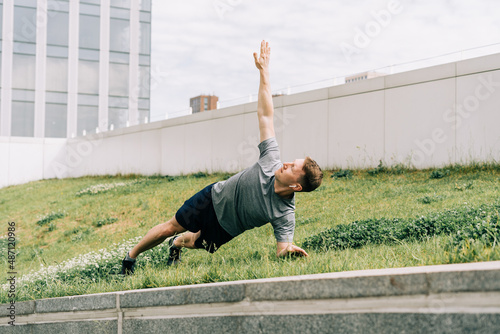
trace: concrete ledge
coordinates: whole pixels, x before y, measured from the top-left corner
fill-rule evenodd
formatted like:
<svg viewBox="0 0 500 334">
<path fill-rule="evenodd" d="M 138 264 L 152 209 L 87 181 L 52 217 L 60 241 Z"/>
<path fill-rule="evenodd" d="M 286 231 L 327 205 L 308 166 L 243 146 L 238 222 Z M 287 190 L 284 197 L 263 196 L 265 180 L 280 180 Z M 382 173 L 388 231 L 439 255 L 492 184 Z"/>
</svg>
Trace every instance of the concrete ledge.
<svg viewBox="0 0 500 334">
<path fill-rule="evenodd" d="M 418 84 L 426 82 L 446 79 L 456 77 L 456 63 L 448 63 L 445 64 L 409 71 L 386 76 L 384 77 L 385 81 L 385 88 L 391 88 L 403 86 L 410 85 Z"/>
<path fill-rule="evenodd" d="M 478 73 L 486 71 L 492 71 L 500 69 L 500 53 L 491 55 L 469 59 L 457 62 L 457 76 L 468 75 Z"/>
<path fill-rule="evenodd" d="M 193 332 L 208 331 L 212 332 L 265 333 L 287 332 L 296 333 L 317 333 L 344 332 L 425 333 L 429 332 L 462 333 L 474 331 L 495 332 L 500 326 L 500 261 L 492 262 L 358 271 L 287 277 L 127 291 L 80 296 L 63 297 L 16 303 L 16 326 L 8 326 L 8 304 L 0 305 L 0 314 L 6 321 L 0 323 L 0 332 L 5 333 L 45 333 L 49 332 L 86 333 L 93 331 L 100 333 L 133 333 L 140 331 L 144 333 L 173 332 L 183 328 Z"/>
<path fill-rule="evenodd" d="M 124 292 L 120 299 L 120 308 L 129 308 L 176 305 L 197 304 L 210 303 L 235 302 L 242 301 L 245 297 L 245 286 L 241 284 L 212 284 L 214 285 L 192 286 L 186 286 L 167 288 L 161 288 L 149 290 L 135 290 L 131 292 Z"/>
<path fill-rule="evenodd" d="M 240 316 L 228 318 L 227 317 L 199 318 L 185 318 L 171 319 L 167 322 L 159 320 L 151 320 L 147 323 L 137 320 L 125 320 L 123 333 L 130 334 L 140 331 L 147 333 L 174 333 L 178 328 L 197 329 L 196 333 L 205 328 L 216 333 L 398 333 L 470 333 L 485 330 L 481 333 L 495 333 L 494 327 L 499 328 L 500 322 L 498 316 L 470 314 L 466 315 L 448 314 L 384 314 L 366 313 L 364 314 L 342 314 L 330 315 L 326 314 L 306 315 L 283 315 L 272 317 L 253 316 L 249 317 Z"/>
<path fill-rule="evenodd" d="M 68 312 L 71 311 L 82 311 L 97 310 L 112 309 L 116 308 L 116 296 L 112 294 L 96 294 L 98 295 L 75 296 L 45 299 L 36 301 L 35 312 L 40 313 Z"/>
</svg>

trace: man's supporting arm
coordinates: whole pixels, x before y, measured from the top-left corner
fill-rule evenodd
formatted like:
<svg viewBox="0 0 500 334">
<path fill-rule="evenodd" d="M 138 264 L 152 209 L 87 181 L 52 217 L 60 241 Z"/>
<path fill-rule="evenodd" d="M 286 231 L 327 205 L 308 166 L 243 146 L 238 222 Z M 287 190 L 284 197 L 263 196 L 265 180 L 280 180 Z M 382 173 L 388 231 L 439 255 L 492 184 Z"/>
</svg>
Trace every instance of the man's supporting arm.
<svg viewBox="0 0 500 334">
<path fill-rule="evenodd" d="M 295 245 L 294 245 L 290 242 L 277 242 L 277 256 L 280 257 L 287 256 L 288 254 L 293 255 L 304 256 L 308 256 L 307 252 L 301 248 Z"/>
<path fill-rule="evenodd" d="M 260 73 L 260 82 L 258 96 L 258 103 L 257 110 L 259 123 L 260 137 L 260 142 L 261 142 L 269 138 L 275 137 L 274 124 L 273 122 L 274 112 L 269 74 L 270 47 L 268 43 L 264 41 L 261 42 L 260 56 L 258 58 L 256 53 L 254 53 L 255 64 Z"/>
</svg>

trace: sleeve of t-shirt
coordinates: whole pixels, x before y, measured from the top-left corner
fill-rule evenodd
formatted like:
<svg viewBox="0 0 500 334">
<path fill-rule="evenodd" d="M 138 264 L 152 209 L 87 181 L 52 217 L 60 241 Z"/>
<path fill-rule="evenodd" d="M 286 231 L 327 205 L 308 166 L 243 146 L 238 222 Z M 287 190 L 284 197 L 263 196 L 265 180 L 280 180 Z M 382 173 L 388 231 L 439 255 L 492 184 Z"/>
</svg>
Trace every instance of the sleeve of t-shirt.
<svg viewBox="0 0 500 334">
<path fill-rule="evenodd" d="M 280 153 L 278 144 L 275 137 L 271 137 L 261 142 L 258 146 L 260 153 L 259 160 L 259 164 L 263 169 L 267 173 L 271 173 L 273 168 L 280 163 Z"/>
<path fill-rule="evenodd" d="M 274 234 L 277 242 L 293 242 L 295 223 L 295 214 L 296 213 L 292 212 L 275 220 L 271 222 L 274 230 Z"/>
</svg>

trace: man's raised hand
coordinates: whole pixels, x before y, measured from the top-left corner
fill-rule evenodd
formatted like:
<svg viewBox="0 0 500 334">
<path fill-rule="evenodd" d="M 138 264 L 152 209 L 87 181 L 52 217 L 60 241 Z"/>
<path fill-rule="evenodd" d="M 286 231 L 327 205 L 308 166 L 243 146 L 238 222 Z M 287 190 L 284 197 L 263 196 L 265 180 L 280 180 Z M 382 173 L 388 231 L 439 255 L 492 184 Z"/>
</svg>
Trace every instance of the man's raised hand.
<svg viewBox="0 0 500 334">
<path fill-rule="evenodd" d="M 254 58 L 256 67 L 260 70 L 267 70 L 268 68 L 270 58 L 270 54 L 271 48 L 269 47 L 269 43 L 263 40 L 261 43 L 260 54 L 259 58 L 258 56 L 257 58 L 257 53 L 253 53 Z"/>
</svg>

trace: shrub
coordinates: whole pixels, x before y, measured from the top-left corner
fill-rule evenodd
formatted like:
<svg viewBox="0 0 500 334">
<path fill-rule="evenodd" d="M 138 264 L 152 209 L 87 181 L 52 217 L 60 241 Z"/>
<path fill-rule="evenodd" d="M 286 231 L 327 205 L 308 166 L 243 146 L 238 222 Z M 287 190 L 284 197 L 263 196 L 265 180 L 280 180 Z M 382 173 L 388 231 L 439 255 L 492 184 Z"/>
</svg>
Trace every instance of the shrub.
<svg viewBox="0 0 500 334">
<path fill-rule="evenodd" d="M 388 218 L 368 219 L 347 224 L 338 225 L 330 229 L 321 232 L 306 239 L 303 244 L 304 248 L 321 249 L 335 249 L 358 248 L 368 244 L 394 243 L 398 241 L 407 240 L 411 241 L 422 240 L 435 235 L 448 235 L 456 233 L 471 236 L 465 240 L 474 239 L 483 239 L 491 244 L 495 240 L 500 239 L 500 230 L 498 226 L 498 213 L 500 209 L 500 204 L 486 205 L 476 208 L 466 207 L 453 210 L 449 210 L 411 219 Z"/>
<path fill-rule="evenodd" d="M 331 177 L 334 178 L 351 178 L 352 176 L 353 175 L 351 170 L 342 170 L 342 169 L 338 171 L 334 173 L 333 173 Z"/>
<path fill-rule="evenodd" d="M 387 168 L 385 166 L 384 167 L 382 162 L 380 159 L 378 167 L 374 168 L 375 169 L 368 170 L 368 174 L 372 176 L 374 176 L 380 173 L 386 172 Z"/>
<path fill-rule="evenodd" d="M 500 241 L 500 226 L 498 210 L 497 213 L 489 214 L 482 219 L 476 220 L 474 224 L 468 224 L 458 228 L 456 232 L 452 234 L 451 244 L 461 249 L 465 248 L 469 244 L 474 240 L 478 240 L 487 246 L 497 246 Z"/>
<path fill-rule="evenodd" d="M 390 174 L 401 175 L 399 174 L 404 174 L 407 169 L 407 168 L 403 167 L 405 166 L 401 164 L 397 164 L 387 169 L 387 171 L 386 172 Z"/>
<path fill-rule="evenodd" d="M 379 164 L 376 168 L 375 168 L 368 170 L 367 173 L 372 176 L 375 176 L 382 173 L 387 174 L 399 175 L 404 173 L 407 168 L 405 168 L 403 164 L 398 164 L 391 167 L 386 167 L 380 159 Z"/>
<path fill-rule="evenodd" d="M 96 227 L 103 227 L 101 226 L 112 224 L 119 220 L 117 219 L 119 218 L 106 217 L 108 218 L 99 219 L 94 221 L 93 224 Z"/>
<path fill-rule="evenodd" d="M 39 219 L 36 223 L 37 225 L 42 226 L 43 226 L 57 219 L 61 218 L 65 216 L 65 214 L 61 212 L 52 212 L 48 214 L 39 218 Z"/>
<path fill-rule="evenodd" d="M 195 178 L 204 178 L 208 177 L 208 174 L 204 172 L 198 172 L 191 175 Z"/>
<path fill-rule="evenodd" d="M 448 170 L 433 170 L 430 175 L 430 178 L 433 179 L 439 179 L 449 175 L 450 173 L 451 172 L 447 169 Z"/>
<path fill-rule="evenodd" d="M 441 201 L 443 198 L 443 196 L 436 196 L 438 195 L 430 196 L 427 195 L 423 197 L 417 199 L 417 201 L 423 204 L 432 204 L 430 203 Z"/>
<path fill-rule="evenodd" d="M 472 181 L 461 185 L 455 184 L 455 190 L 460 191 L 468 190 L 473 189 L 473 183 Z"/>
</svg>

